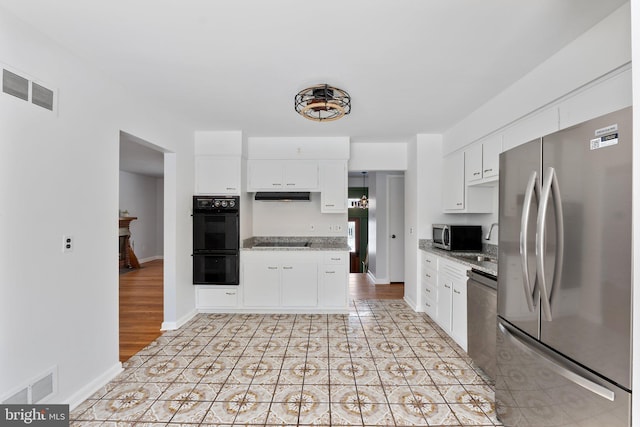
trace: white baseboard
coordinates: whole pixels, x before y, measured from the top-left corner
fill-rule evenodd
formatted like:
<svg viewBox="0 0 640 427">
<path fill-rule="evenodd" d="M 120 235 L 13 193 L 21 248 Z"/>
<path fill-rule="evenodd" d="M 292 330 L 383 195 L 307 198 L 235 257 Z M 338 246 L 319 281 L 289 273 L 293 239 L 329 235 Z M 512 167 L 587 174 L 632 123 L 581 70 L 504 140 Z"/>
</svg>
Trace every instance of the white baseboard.
<svg viewBox="0 0 640 427">
<path fill-rule="evenodd" d="M 378 278 L 369 270 L 367 273 L 368 278 L 375 284 L 377 285 L 380 284 L 388 284 L 390 283 L 389 278 Z"/>
<path fill-rule="evenodd" d="M 405 294 L 403 297 L 403 299 L 414 311 L 419 312 L 420 307 L 418 305 L 415 301 L 411 299 Z"/>
<path fill-rule="evenodd" d="M 374 274 L 369 270 L 368 269 L 367 273 L 366 273 L 370 281 L 373 281 L 371 282 L 376 283 L 376 279 Z"/>
<path fill-rule="evenodd" d="M 149 257 L 137 260 L 141 264 L 152 261 L 156 260 L 160 260 L 164 258 L 163 257 L 162 255 L 158 255 L 150 257 Z"/>
<path fill-rule="evenodd" d="M 175 322 L 163 322 L 161 326 L 162 331 L 170 330 L 174 330 L 178 329 L 192 319 L 197 313 L 196 308 L 191 311 L 183 316 Z"/>
<path fill-rule="evenodd" d="M 101 388 L 112 380 L 123 371 L 122 364 L 123 363 L 119 362 L 105 372 L 83 387 L 67 399 L 66 400 L 70 407 L 70 411 L 74 409 Z"/>
</svg>

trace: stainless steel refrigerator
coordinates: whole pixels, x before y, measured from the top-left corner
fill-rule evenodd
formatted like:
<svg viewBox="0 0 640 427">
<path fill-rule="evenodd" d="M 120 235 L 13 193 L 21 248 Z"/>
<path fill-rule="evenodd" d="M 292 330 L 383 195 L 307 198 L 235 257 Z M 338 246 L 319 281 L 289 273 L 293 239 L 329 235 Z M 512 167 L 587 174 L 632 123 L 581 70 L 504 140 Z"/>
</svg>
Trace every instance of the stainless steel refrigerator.
<svg viewBox="0 0 640 427">
<path fill-rule="evenodd" d="M 631 380 L 632 366 L 631 317 L 632 301 L 631 266 L 632 112 L 630 107 L 541 138 L 502 153 L 500 157 L 498 317 L 496 391 L 496 408 L 499 419 L 507 426 L 631 426 Z"/>
</svg>

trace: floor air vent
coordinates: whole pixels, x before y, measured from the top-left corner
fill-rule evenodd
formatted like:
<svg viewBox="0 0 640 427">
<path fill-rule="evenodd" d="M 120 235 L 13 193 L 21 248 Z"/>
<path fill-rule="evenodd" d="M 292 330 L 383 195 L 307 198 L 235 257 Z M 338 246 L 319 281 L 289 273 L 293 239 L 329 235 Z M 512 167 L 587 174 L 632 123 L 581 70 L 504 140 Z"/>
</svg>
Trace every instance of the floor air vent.
<svg viewBox="0 0 640 427">
<path fill-rule="evenodd" d="M 2 401 L 2 404 L 35 404 L 56 393 L 57 383 L 57 378 L 55 368 L 32 381 L 27 385 L 11 395 Z"/>
<path fill-rule="evenodd" d="M 51 111 L 54 111 L 55 99 L 56 92 L 24 76 L 22 76 L 6 69 L 2 69 L 2 91 L 5 93 L 26 101 Z"/>
</svg>

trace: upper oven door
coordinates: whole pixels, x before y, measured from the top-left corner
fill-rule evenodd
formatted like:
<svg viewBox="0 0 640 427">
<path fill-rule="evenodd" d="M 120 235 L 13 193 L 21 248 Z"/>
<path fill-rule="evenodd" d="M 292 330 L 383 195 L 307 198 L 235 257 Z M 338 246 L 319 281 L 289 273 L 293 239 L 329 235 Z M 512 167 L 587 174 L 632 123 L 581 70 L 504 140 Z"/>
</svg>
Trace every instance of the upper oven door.
<svg viewBox="0 0 640 427">
<path fill-rule="evenodd" d="M 194 252 L 199 251 L 214 251 L 239 250 L 239 217 L 237 212 L 211 213 L 200 213 L 196 212 L 193 216 L 193 246 Z"/>
</svg>

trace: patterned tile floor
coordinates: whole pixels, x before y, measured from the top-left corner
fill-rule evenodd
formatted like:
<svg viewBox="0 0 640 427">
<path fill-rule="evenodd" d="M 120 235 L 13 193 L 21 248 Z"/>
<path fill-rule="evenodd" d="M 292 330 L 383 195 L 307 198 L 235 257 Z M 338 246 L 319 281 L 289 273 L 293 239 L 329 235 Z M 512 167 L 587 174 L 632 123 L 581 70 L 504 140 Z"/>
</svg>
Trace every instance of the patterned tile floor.
<svg viewBox="0 0 640 427">
<path fill-rule="evenodd" d="M 425 314 L 413 312 L 402 300 L 358 300 L 353 302 L 348 315 L 318 315 L 199 314 L 179 330 L 167 332 L 126 362 L 124 372 L 71 412 L 71 426 L 229 426 L 233 425 L 410 426 L 488 426 L 501 425 L 495 416 L 494 395 L 490 382 L 461 349 Z"/>
</svg>

